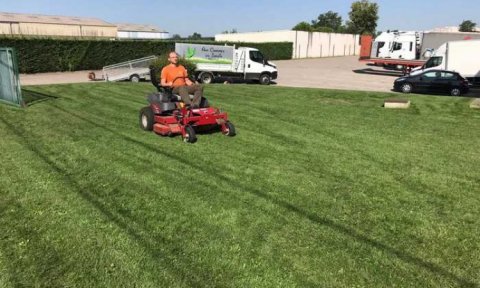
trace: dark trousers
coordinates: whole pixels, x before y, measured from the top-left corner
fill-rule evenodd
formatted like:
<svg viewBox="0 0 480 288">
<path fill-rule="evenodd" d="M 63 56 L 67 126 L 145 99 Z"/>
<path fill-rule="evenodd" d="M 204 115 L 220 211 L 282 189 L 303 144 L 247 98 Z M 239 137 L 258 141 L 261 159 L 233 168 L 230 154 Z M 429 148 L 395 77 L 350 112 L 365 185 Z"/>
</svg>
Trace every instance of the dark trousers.
<svg viewBox="0 0 480 288">
<path fill-rule="evenodd" d="M 203 93 L 203 89 L 204 89 L 202 85 L 194 84 L 190 86 L 179 86 L 174 88 L 172 92 L 175 94 L 179 94 L 183 102 L 187 105 L 191 105 L 199 107 Z M 190 100 L 189 94 L 194 94 L 193 100 Z"/>
</svg>

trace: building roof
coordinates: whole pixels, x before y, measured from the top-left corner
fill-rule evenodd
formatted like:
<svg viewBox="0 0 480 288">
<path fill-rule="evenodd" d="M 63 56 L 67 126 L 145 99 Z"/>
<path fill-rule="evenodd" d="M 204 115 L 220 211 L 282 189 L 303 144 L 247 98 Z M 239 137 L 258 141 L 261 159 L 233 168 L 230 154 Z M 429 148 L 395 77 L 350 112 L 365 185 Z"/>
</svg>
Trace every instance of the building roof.
<svg viewBox="0 0 480 288">
<path fill-rule="evenodd" d="M 132 32 L 143 32 L 162 33 L 167 33 L 167 31 L 163 30 L 156 26 L 152 25 L 131 24 L 128 23 L 120 23 L 116 24 L 118 31 L 123 31 L 123 32 L 127 31 Z"/>
<path fill-rule="evenodd" d="M 447 26 L 445 27 L 439 27 L 429 30 L 428 32 L 454 32 L 465 33 L 463 32 L 459 32 L 459 26 Z M 480 27 L 475 27 L 474 30 L 474 32 L 480 32 Z"/>
<path fill-rule="evenodd" d="M 7 23 L 37 23 L 50 24 L 73 25 L 98 26 L 117 27 L 112 24 L 96 18 L 91 18 L 64 16 L 43 15 L 35 14 L 24 14 L 12 13 L 0 12 L 0 22 Z"/>
</svg>

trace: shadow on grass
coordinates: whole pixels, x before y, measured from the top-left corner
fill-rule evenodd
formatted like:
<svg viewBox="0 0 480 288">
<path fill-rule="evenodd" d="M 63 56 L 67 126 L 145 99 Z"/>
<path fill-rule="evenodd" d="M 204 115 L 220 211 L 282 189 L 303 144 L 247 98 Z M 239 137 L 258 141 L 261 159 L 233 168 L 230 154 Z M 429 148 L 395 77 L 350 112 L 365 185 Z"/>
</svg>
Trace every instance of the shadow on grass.
<svg viewBox="0 0 480 288">
<path fill-rule="evenodd" d="M 151 233 L 132 219 L 128 219 L 124 214 L 108 207 L 103 203 L 100 197 L 90 191 L 95 191 L 95 187 L 91 185 L 84 187 L 74 178 L 74 174 L 70 173 L 67 169 L 61 167 L 53 160 L 49 156 L 36 142 L 30 139 L 34 136 L 0 116 L 0 122 L 3 122 L 10 131 L 20 139 L 20 143 L 27 149 L 34 153 L 41 160 L 50 167 L 51 170 L 61 176 L 64 182 L 102 214 L 105 218 L 114 223 L 135 241 L 141 245 L 150 255 L 154 259 L 164 261 L 164 268 L 175 272 L 179 282 L 185 282 L 192 287 L 201 287 L 208 283 L 215 282 L 214 272 L 205 267 L 195 267 L 193 259 L 184 250 L 180 245 L 158 234 L 153 237 L 143 236 Z M 45 282 L 49 282 L 48 275 L 36 275 L 42 278 Z M 12 278 L 17 279 L 22 276 L 11 276 Z M 71 115 L 71 113 L 57 107 L 61 110 Z M 86 121 L 95 125 L 99 124 L 90 121 Z M 225 283 L 216 283 L 220 285 L 225 285 Z M 224 271 L 223 276 L 229 272 Z"/>
<path fill-rule="evenodd" d="M 27 209 L 16 199 L 7 198 L 7 195 L 2 195 L 2 201 L 0 201 L 0 223 L 2 230 L 5 234 L 0 237 L 3 255 L 10 260 L 5 263 L 9 272 L 8 278 L 13 287 L 27 287 L 41 279 L 45 287 L 60 287 L 64 286 L 62 282 L 66 272 L 67 267 L 61 257 L 52 244 L 39 230 L 34 228 L 32 224 L 36 219 L 32 216 L 33 212 Z M 33 247 L 39 247 L 41 252 L 33 253 L 26 257 L 17 249 L 12 249 L 13 246 L 20 246 L 29 251 L 34 251 Z M 26 268 L 33 263 L 37 264 L 34 267 Z"/>
<path fill-rule="evenodd" d="M 249 193 L 272 203 L 280 207 L 298 215 L 318 225 L 327 227 L 353 239 L 354 240 L 365 244 L 371 247 L 385 252 L 405 262 L 426 270 L 433 274 L 449 279 L 457 283 L 463 287 L 479 287 L 477 284 L 461 277 L 436 264 L 430 262 L 395 248 L 362 234 L 354 229 L 298 207 L 286 201 L 274 197 L 253 187 L 251 187 L 222 175 L 221 172 L 208 165 L 199 165 L 193 162 L 159 149 L 153 146 L 116 131 L 77 114 L 77 113 L 66 110 L 53 103 L 50 104 L 58 109 L 71 116 L 116 135 L 125 141 L 138 145 L 149 151 L 159 154 L 178 162 L 195 168 L 196 170 L 205 172 L 215 176 L 223 182 L 233 187 L 239 187 L 243 190 Z M 125 229 L 130 229 L 126 226 Z"/>
<path fill-rule="evenodd" d="M 26 106 L 30 106 L 44 101 L 58 99 L 59 97 L 51 95 L 46 94 L 39 92 L 26 89 L 22 89 L 22 97 Z"/>
</svg>

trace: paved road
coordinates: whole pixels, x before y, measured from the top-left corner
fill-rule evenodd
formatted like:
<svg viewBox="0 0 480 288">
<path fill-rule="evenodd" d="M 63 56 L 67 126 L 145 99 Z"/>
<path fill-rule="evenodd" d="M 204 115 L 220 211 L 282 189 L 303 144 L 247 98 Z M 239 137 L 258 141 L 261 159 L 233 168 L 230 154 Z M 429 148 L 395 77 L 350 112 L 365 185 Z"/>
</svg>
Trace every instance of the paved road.
<svg viewBox="0 0 480 288">
<path fill-rule="evenodd" d="M 401 75 L 401 72 L 391 71 L 387 71 L 381 68 L 367 65 L 358 61 L 358 57 L 353 56 L 341 57 L 291 60 L 283 61 L 273 61 L 278 66 L 279 76 L 277 82 L 279 86 L 300 87 L 325 88 L 350 90 L 379 91 L 385 92 L 391 90 L 393 86 L 393 81 Z"/>
<path fill-rule="evenodd" d="M 367 66 L 365 63 L 359 62 L 356 56 L 342 57 L 273 61 L 278 67 L 279 73 L 279 77 L 276 81 L 278 86 L 321 88 L 349 90 L 370 91 L 391 92 L 394 80 L 402 74 L 396 71 L 389 71 L 379 67 L 371 66 Z M 93 82 L 88 79 L 88 73 L 91 71 L 78 71 L 76 72 L 42 73 L 38 74 L 20 74 L 21 85 L 35 85 Z M 469 96 L 480 96 L 480 90 L 474 89 Z M 97 76 L 101 76 L 101 71 L 94 71 Z"/>
<path fill-rule="evenodd" d="M 276 81 L 279 86 L 300 87 L 327 88 L 353 90 L 378 91 L 390 91 L 393 81 L 399 74 L 394 72 L 394 76 L 386 74 L 379 75 L 369 67 L 362 63 L 358 62 L 357 57 L 346 57 L 324 58 L 295 60 L 273 61 L 278 65 L 279 73 L 279 79 Z M 20 74 L 21 85 L 36 85 L 91 82 L 87 76 L 90 71 L 78 71 L 74 72 L 43 73 L 35 74 Z M 98 77 L 101 75 L 101 71 L 94 71 Z M 376 71 L 383 71 L 379 67 Z M 365 74 L 367 71 L 374 74 Z"/>
<path fill-rule="evenodd" d="M 36 85 L 57 84 L 78 83 L 91 82 L 95 82 L 88 79 L 88 73 L 92 71 L 76 71 L 74 72 L 58 72 L 48 73 L 26 74 L 20 74 L 20 79 L 21 85 Z M 97 77 L 101 77 L 103 71 L 94 71 Z"/>
</svg>

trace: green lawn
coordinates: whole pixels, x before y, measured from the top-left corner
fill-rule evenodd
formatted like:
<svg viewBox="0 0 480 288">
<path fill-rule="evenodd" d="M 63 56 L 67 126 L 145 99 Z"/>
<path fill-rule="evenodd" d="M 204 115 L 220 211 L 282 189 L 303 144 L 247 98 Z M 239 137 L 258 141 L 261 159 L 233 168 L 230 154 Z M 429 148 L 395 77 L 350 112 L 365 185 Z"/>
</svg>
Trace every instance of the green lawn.
<svg viewBox="0 0 480 288">
<path fill-rule="evenodd" d="M 200 135 L 197 144 L 184 144 L 180 137 L 166 138 L 140 130 L 138 126 L 138 110 L 146 104 L 145 95 L 154 89 L 150 84 L 117 83 L 25 87 L 24 95 L 31 104 L 26 110 L 0 104 L 0 287 L 280 287 L 480 287 L 480 112 L 468 109 L 468 98 L 410 95 L 413 105 L 409 110 L 384 110 L 381 105 L 391 94 L 268 87 L 253 85 L 211 85 L 206 89 L 210 102 L 228 111 L 239 135 L 231 139 L 218 133 Z"/>
</svg>

